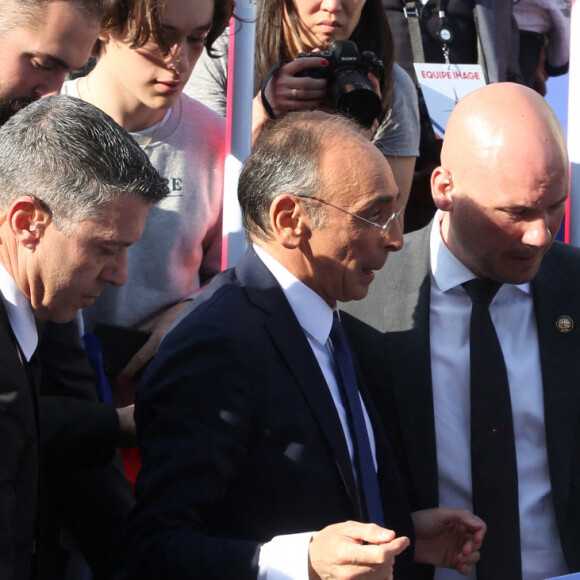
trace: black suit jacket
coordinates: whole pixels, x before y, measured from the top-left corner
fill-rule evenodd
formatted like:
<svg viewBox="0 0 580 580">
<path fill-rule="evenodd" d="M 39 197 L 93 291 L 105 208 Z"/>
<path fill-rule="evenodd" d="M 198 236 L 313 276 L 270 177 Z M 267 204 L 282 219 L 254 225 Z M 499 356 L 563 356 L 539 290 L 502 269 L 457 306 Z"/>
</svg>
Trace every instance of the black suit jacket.
<svg viewBox="0 0 580 580">
<path fill-rule="evenodd" d="M 385 267 L 379 274 L 365 300 L 343 306 L 352 316 L 345 315 L 344 323 L 387 431 L 405 480 L 412 508 L 421 509 L 438 505 L 438 483 L 431 373 L 429 327 L 430 287 L 429 226 L 405 236 L 405 247 L 401 252 L 391 255 Z M 532 284 L 541 360 L 548 459 L 554 505 L 564 554 L 571 573 L 580 570 L 580 249 L 556 242 L 544 258 L 540 269 Z M 561 333 L 555 323 L 563 315 L 569 316 L 576 323 L 571 332 Z"/>
<path fill-rule="evenodd" d="M 37 395 L 29 381 L 16 349 L 12 331 L 0 296 L 0 578 L 8 580 L 18 579 L 27 580 L 37 576 L 32 565 L 37 513 L 39 468 L 38 463 L 39 438 L 37 424 Z"/>
<path fill-rule="evenodd" d="M 130 567 L 135 578 L 165 578 L 256 579 L 259 546 L 276 535 L 316 530 L 349 519 L 361 520 L 359 501 L 344 435 L 330 392 L 306 337 L 276 280 L 251 249 L 234 269 L 218 275 L 178 326 L 167 335 L 139 387 L 135 414 L 143 463 L 136 489 L 138 502 L 130 524 Z M 412 535 L 412 526 L 400 481 L 379 423 L 375 419 L 379 475 L 387 525 L 401 535 Z M 397 579 L 411 578 L 413 550 L 407 549 L 397 560 Z"/>
<path fill-rule="evenodd" d="M 121 557 L 119 533 L 123 522 L 134 502 L 132 488 L 125 476 L 121 460 L 111 463 L 118 435 L 118 420 L 115 408 L 97 403 L 91 374 L 74 356 L 87 356 L 82 349 L 73 347 L 71 340 L 78 334 L 70 325 L 40 324 L 38 353 L 42 366 L 42 382 L 39 376 L 33 391 L 17 352 L 11 328 L 1 299 L 0 302 L 0 579 L 22 578 L 28 580 L 38 574 L 43 578 L 62 577 L 59 544 L 60 530 L 53 529 L 55 519 L 65 523 L 97 576 L 102 579 L 118 568 Z M 38 510 L 39 484 L 39 463 L 43 465 L 42 504 Z M 40 440 L 42 440 L 42 462 L 39 462 Z M 32 559 L 34 544 L 37 556 Z"/>
<path fill-rule="evenodd" d="M 121 533 L 123 523 L 134 503 L 133 489 L 125 474 L 120 454 L 116 451 L 119 429 L 119 422 L 115 407 L 98 402 L 95 386 L 95 377 L 88 361 L 87 354 L 80 341 L 78 324 L 74 321 L 66 324 L 46 323 L 41 324 L 38 351 L 42 366 L 42 380 L 40 386 L 40 409 L 43 470 L 43 493 L 42 532 L 40 548 L 40 566 L 42 578 L 61 578 L 68 563 L 70 553 L 61 546 L 61 524 L 68 530 L 76 548 L 82 552 L 96 579 L 113 578 L 118 572 L 123 552 Z"/>
</svg>

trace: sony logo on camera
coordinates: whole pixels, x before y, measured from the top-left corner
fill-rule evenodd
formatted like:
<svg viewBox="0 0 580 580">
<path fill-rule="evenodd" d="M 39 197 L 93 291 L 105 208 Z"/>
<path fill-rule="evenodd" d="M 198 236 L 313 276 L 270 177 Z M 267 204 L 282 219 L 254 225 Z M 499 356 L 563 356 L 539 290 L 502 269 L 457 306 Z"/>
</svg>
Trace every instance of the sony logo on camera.
<svg viewBox="0 0 580 580">
<path fill-rule="evenodd" d="M 380 97 L 374 91 L 367 77 L 369 73 L 373 73 L 378 79 L 382 79 L 384 74 L 384 64 L 373 52 L 367 51 L 360 53 L 355 43 L 348 40 L 338 40 L 331 43 L 327 50 L 314 53 L 301 53 L 298 58 L 308 58 L 312 57 L 325 58 L 328 62 L 328 66 L 304 69 L 295 76 L 318 78 L 324 78 L 328 80 L 330 96 L 338 112 L 348 115 L 366 127 L 371 127 L 375 119 L 381 115 L 382 105 Z"/>
</svg>

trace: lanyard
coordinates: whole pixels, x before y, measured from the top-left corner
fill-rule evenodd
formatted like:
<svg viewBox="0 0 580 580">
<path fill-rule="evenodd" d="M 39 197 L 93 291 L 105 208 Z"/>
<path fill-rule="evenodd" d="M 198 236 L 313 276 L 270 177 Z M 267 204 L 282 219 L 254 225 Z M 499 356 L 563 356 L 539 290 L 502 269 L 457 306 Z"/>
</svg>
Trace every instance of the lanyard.
<svg viewBox="0 0 580 580">
<path fill-rule="evenodd" d="M 442 50 L 446 65 L 450 65 L 449 54 L 449 45 L 453 40 L 453 34 L 447 22 L 446 10 L 447 8 L 448 0 L 436 0 L 439 20 L 439 28 L 436 35 L 442 46 Z"/>
<path fill-rule="evenodd" d="M 414 62 L 425 62 L 421 31 L 420 28 L 420 11 L 415 0 L 409 0 L 405 2 L 403 11 L 408 22 Z M 448 0 L 436 0 L 435 3 L 437 9 L 439 20 L 439 28 L 436 35 L 441 44 L 446 65 L 450 65 L 449 54 L 449 45 L 453 40 L 453 34 L 448 24 L 446 12 L 447 8 Z"/>
</svg>

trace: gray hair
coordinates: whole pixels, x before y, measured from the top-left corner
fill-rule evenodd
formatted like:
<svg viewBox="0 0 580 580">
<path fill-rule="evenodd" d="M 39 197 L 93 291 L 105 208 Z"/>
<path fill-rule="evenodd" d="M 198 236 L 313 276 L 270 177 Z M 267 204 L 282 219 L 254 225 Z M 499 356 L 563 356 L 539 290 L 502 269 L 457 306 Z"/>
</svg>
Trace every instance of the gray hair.
<svg viewBox="0 0 580 580">
<path fill-rule="evenodd" d="M 147 156 L 129 134 L 106 114 L 92 105 L 79 99 L 63 95 L 56 95 L 32 103 L 13 116 L 0 130 L 0 211 L 4 211 L 20 195 L 32 195 L 50 212 L 55 226 L 67 234 L 72 232 L 77 222 L 88 219 L 101 221 L 109 203 L 123 196 L 134 196 L 148 203 L 157 203 L 169 193 L 163 180 L 150 162 Z"/>
<path fill-rule="evenodd" d="M 0 38 L 9 31 L 27 22 L 34 21 L 41 23 L 41 19 L 43 14 L 42 10 L 46 5 L 55 0 L 1 0 L 0 15 Z M 67 0 L 72 7 L 76 7 L 84 14 L 87 19 L 100 22 L 103 17 L 105 8 L 105 0 Z"/>
<path fill-rule="evenodd" d="M 269 215 L 271 203 L 278 196 L 284 194 L 312 197 L 320 196 L 324 188 L 320 167 L 321 158 L 326 148 L 342 140 L 368 138 L 368 133 L 353 121 L 343 116 L 316 111 L 290 113 L 275 121 L 269 122 L 261 133 L 243 167 L 238 184 L 238 198 L 241 206 L 243 223 L 247 235 L 250 239 L 267 241 L 271 239 L 272 230 Z M 313 228 L 319 228 L 323 225 L 326 212 L 322 204 L 305 200 L 305 208 L 313 222 Z"/>
</svg>

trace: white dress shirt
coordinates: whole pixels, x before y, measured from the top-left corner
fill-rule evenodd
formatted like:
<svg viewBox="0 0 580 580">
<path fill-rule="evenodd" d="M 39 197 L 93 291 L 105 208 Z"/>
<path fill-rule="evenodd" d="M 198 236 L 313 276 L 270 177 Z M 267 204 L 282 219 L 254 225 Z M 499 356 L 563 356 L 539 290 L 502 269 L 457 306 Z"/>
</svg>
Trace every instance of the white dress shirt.
<svg viewBox="0 0 580 580">
<path fill-rule="evenodd" d="M 16 282 L 3 266 L 0 263 L 0 291 L 10 324 L 21 350 L 27 361 L 29 361 L 37 347 L 38 341 L 38 336 L 34 314 L 29 301 L 17 286 Z"/>
<path fill-rule="evenodd" d="M 502 284 L 489 308 L 506 363 L 512 407 L 517 463 L 523 580 L 541 580 L 567 572 L 560 544 L 552 499 L 546 447 L 542 381 L 537 330 L 530 283 L 521 285 Z M 442 214 L 437 212 L 430 237 L 431 281 L 430 329 L 431 363 L 439 484 L 439 505 L 472 509 L 470 449 L 470 393 L 469 334 L 471 301 L 461 284 L 476 276 L 460 262 L 442 241 L 439 224 Z M 447 569 L 436 569 L 436 580 L 476 579 L 475 572 L 466 577 Z"/>
<path fill-rule="evenodd" d="M 353 455 L 353 447 L 348 425 L 347 416 L 342 401 L 335 374 L 334 365 L 329 335 L 332 327 L 334 310 L 325 302 L 323 298 L 299 280 L 264 250 L 258 246 L 254 245 L 256 253 L 279 283 L 316 357 L 327 383 L 337 410 L 344 432 L 351 459 Z M 258 580 L 308 580 L 308 546 L 314 532 L 277 536 L 261 547 L 259 559 L 259 573 Z M 375 442 L 370 420 L 361 399 L 372 451 L 376 468 Z"/>
</svg>

